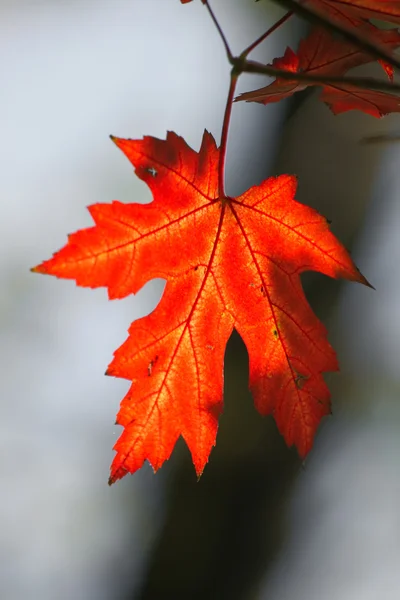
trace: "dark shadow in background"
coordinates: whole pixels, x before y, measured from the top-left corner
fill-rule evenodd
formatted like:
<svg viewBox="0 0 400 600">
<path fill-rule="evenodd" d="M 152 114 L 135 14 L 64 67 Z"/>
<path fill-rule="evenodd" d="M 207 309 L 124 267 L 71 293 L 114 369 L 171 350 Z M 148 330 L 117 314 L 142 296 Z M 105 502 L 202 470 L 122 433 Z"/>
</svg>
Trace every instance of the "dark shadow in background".
<svg viewBox="0 0 400 600">
<path fill-rule="evenodd" d="M 282 535 L 282 507 L 300 460 L 294 451 L 288 451 L 271 418 L 263 419 L 256 413 L 248 388 L 247 351 L 236 332 L 230 340 L 226 351 L 225 386 L 226 407 L 220 422 L 217 445 L 200 481 L 196 482 L 196 477 L 186 450 L 169 483 L 168 506 L 165 524 L 155 545 L 142 591 L 135 597 L 143 599 L 168 598 L 182 599 L 229 598 L 246 598 L 248 591 L 264 572 L 267 557 L 274 557 Z"/>
</svg>

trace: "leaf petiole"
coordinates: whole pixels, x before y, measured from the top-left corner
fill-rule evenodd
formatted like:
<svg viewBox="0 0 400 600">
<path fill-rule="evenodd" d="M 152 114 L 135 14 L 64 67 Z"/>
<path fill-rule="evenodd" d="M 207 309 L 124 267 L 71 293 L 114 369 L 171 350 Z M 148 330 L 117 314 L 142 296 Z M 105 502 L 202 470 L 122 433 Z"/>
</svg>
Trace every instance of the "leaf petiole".
<svg viewBox="0 0 400 600">
<path fill-rule="evenodd" d="M 225 188 L 225 168 L 227 144 L 232 107 L 235 94 L 237 81 L 240 74 L 234 67 L 231 72 L 230 83 L 224 117 L 221 136 L 221 141 L 219 158 L 218 169 L 218 189 L 220 198 L 226 197 Z"/>
</svg>

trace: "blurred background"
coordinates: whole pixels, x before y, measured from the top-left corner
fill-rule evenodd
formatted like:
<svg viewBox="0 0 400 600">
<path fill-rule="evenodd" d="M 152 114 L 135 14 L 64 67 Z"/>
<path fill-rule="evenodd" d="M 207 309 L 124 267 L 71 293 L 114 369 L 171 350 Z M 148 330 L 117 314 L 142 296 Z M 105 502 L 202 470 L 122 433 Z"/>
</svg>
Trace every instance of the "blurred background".
<svg viewBox="0 0 400 600">
<path fill-rule="evenodd" d="M 172 598 L 338 600 L 388 600 L 400 598 L 400 280 L 397 272 L 400 258 L 400 147 L 392 143 L 361 145 L 362 137 L 399 131 L 398 115 L 379 120 L 353 112 L 335 118 L 313 93 L 268 107 L 243 103 L 235 104 L 228 152 L 227 193 L 236 195 L 270 175 L 285 172 L 299 175 L 298 199 L 315 207 L 333 222 L 332 229 L 352 251 L 355 261 L 377 291 L 315 275 L 304 278 L 310 302 L 328 327 L 342 370 L 326 377 L 333 399 L 333 417 L 323 421 L 314 448 L 303 465 L 281 440 L 272 419 L 258 416 L 247 388 L 247 352 L 236 334 L 227 345 L 225 372 L 225 411 L 221 418 L 217 445 L 199 483 L 186 446 L 179 441 L 171 459 L 155 476 L 149 466 L 109 488 L 107 481 L 113 446 L 121 430 L 113 421 L 129 382 L 102 376 L 114 350 L 125 340 L 129 322 L 154 310 L 163 290 L 163 281 L 150 281 L 136 297 L 109 303 L 105 290 L 78 289 L 72 282 L 34 275 L 28 271 L 65 243 L 67 234 L 92 224 L 85 206 L 101 201 L 150 202 L 151 194 L 107 136 L 139 138 L 148 134 L 165 139 L 167 129 L 176 131 L 197 151 L 205 127 L 219 140 L 230 72 L 219 37 L 200 1 L 184 6 L 175 0 L 0 0 L 2 217 L 0 227 L 1 477 L 0 582 L 3 596 L 9 600 L 36 599 L 115 600 Z M 212 3 L 236 54 L 284 14 L 274 3 L 246 0 L 216 0 Z M 304 35 L 307 26 L 293 18 L 253 54 L 267 63 Z M 239 92 L 262 86 L 263 78 L 242 76 Z M 359 73 L 378 76 L 380 70 L 370 65 Z"/>
</svg>

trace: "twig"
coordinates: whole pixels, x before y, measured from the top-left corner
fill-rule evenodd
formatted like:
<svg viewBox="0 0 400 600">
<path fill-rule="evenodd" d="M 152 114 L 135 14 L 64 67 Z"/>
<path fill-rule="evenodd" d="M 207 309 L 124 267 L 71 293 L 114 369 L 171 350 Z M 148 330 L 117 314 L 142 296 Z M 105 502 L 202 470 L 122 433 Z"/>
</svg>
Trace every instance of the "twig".
<svg viewBox="0 0 400 600">
<path fill-rule="evenodd" d="M 212 9 L 207 0 L 203 0 L 204 3 L 217 29 L 225 48 L 228 58 L 229 62 L 231 62 L 233 58 L 233 56 L 226 38 L 218 21 Z"/>
<path fill-rule="evenodd" d="M 240 58 L 246 58 L 250 53 L 254 49 L 289 19 L 294 13 L 294 11 L 290 10 L 270 28 L 256 40 L 251 44 L 241 53 Z"/>
</svg>

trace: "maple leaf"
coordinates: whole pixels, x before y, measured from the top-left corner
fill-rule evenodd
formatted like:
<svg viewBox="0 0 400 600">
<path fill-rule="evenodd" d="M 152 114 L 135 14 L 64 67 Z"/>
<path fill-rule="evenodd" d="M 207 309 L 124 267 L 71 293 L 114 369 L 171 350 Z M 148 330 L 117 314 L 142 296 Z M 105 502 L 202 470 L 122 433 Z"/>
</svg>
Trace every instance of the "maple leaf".
<svg viewBox="0 0 400 600">
<path fill-rule="evenodd" d="M 355 0 L 299 0 L 302 8 L 311 9 L 311 13 L 321 18 L 325 23 L 325 27 L 329 28 L 329 24 L 338 27 L 341 32 L 355 33 L 362 46 L 363 42 L 371 45 L 385 53 L 389 50 L 396 48 L 400 44 L 386 46 L 386 41 L 382 37 L 383 30 L 371 24 L 368 19 L 373 17 L 386 21 L 392 21 L 398 24 L 400 13 L 400 1 L 394 0 L 388 0 L 388 2 L 363 0 L 359 1 Z M 378 60 L 386 71 L 390 79 L 393 79 L 393 66 L 383 59 Z M 373 5 L 377 11 L 375 15 L 370 11 Z"/>
<path fill-rule="evenodd" d="M 326 15 L 328 19 L 346 23 L 351 23 L 352 19 L 356 18 L 367 19 L 375 19 L 386 22 L 400 24 L 400 0 L 300 0 L 300 4 L 307 5 Z"/>
<path fill-rule="evenodd" d="M 300 42 L 298 53 L 294 53 L 292 49 L 288 47 L 283 57 L 275 59 L 272 64 L 275 68 L 296 72 L 311 74 L 315 76 L 341 76 L 350 69 L 370 62 L 374 60 L 372 56 L 355 45 L 345 41 L 334 38 L 328 31 L 321 27 L 316 27 L 310 33 L 308 37 Z M 323 85 L 321 100 L 326 102 L 335 114 L 351 110 L 357 109 L 376 117 L 380 117 L 390 112 L 400 112 L 400 96 L 357 88 L 345 82 L 333 85 Z M 322 85 L 277 78 L 274 82 L 267 86 L 253 91 L 241 94 L 235 101 L 251 101 L 265 104 L 278 101 L 304 89 L 309 85 Z M 400 45 L 400 34 L 396 29 L 389 30 L 379 30 L 379 40 L 391 49 Z M 393 74 L 392 68 L 385 63 L 381 64 L 390 78 Z"/>
<path fill-rule="evenodd" d="M 150 186 L 154 199 L 151 204 L 97 204 L 88 208 L 96 225 L 70 235 L 66 246 L 33 270 L 73 280 L 79 285 L 90 287 L 107 286 L 110 299 L 121 298 L 138 291 L 150 278 L 167 279 L 165 291 L 159 304 L 151 314 L 134 322 L 129 329 L 129 337 L 115 353 L 106 373 L 133 382 L 121 405 L 116 421 L 125 428 L 114 448 L 117 453 L 112 464 L 110 483 L 140 468 L 146 458 L 156 471 L 170 455 L 179 436 L 183 436 L 191 452 L 197 475 L 201 474 L 215 443 L 219 416 L 222 410 L 224 351 L 234 327 L 248 348 L 250 367 L 250 386 L 258 412 L 273 415 L 288 445 L 295 444 L 302 458 L 310 450 L 316 429 L 322 417 L 330 411 L 329 391 L 323 379 L 323 372 L 338 370 L 335 354 L 327 340 L 327 332 L 310 308 L 301 286 L 300 273 L 310 270 L 367 284 L 344 248 L 331 232 L 325 218 L 295 200 L 296 178 L 288 175 L 270 178 L 236 198 L 218 197 L 218 167 L 219 151 L 211 134 L 205 131 L 199 154 L 191 149 L 181 137 L 169 131 L 166 141 L 150 137 L 139 140 L 112 139 L 135 167 L 136 175 Z"/>
<path fill-rule="evenodd" d="M 351 110 L 359 110 L 378 118 L 392 112 L 400 112 L 400 97 L 373 90 L 361 90 L 355 86 L 347 85 L 345 86 L 338 86 L 336 88 L 329 86 L 324 87 L 320 99 L 327 104 L 335 115 Z"/>
</svg>

